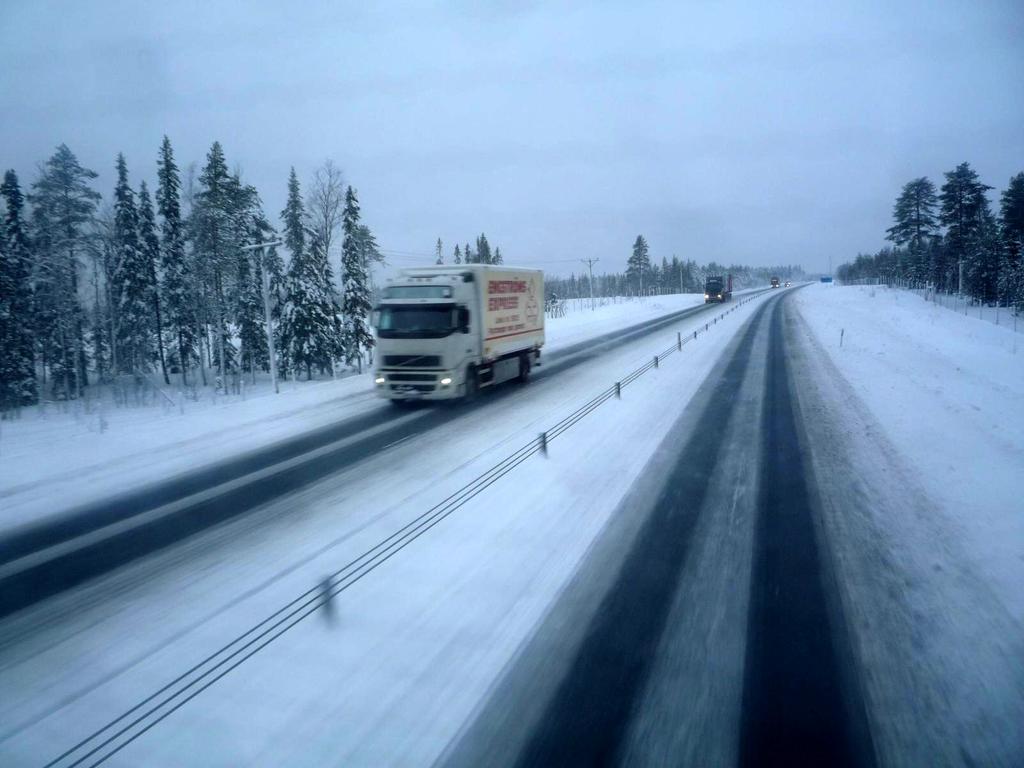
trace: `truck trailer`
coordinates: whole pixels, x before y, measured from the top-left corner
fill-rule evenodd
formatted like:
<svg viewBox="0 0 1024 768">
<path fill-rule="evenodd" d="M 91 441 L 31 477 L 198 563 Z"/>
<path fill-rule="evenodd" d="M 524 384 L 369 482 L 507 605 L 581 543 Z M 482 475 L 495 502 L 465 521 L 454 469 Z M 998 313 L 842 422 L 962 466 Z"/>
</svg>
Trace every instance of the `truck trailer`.
<svg viewBox="0 0 1024 768">
<path fill-rule="evenodd" d="M 526 383 L 532 367 L 540 364 L 540 354 L 544 341 L 544 282 L 541 270 L 475 264 L 404 269 L 386 284 L 374 313 L 377 343 L 374 377 L 376 394 L 393 402 L 471 398 L 481 389 L 514 379 Z"/>
<path fill-rule="evenodd" d="M 720 275 L 716 275 L 708 276 L 705 281 L 704 292 L 704 297 L 705 303 L 722 302 L 731 300 L 733 287 L 733 276 L 729 274 L 724 278 Z"/>
</svg>

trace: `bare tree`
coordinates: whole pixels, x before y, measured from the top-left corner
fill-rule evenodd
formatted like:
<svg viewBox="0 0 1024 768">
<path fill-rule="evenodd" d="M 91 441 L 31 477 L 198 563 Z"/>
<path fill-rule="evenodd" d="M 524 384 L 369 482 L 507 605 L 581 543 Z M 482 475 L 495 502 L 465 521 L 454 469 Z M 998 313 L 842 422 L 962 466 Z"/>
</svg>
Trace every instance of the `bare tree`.
<svg viewBox="0 0 1024 768">
<path fill-rule="evenodd" d="M 328 158 L 314 173 L 306 200 L 306 205 L 310 226 L 323 244 L 325 254 L 330 254 L 334 239 L 341 226 L 345 194 L 345 189 L 343 172 Z"/>
</svg>

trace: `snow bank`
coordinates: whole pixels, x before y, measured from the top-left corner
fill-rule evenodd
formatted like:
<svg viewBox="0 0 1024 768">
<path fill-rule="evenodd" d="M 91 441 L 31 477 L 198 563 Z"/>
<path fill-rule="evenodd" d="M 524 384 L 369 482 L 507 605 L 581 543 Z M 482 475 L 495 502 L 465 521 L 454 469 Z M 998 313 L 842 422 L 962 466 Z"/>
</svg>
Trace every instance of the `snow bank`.
<svg viewBox="0 0 1024 768">
<path fill-rule="evenodd" d="M 1017 621 L 1024 621 L 1024 504 L 1020 489 L 1024 471 L 1024 349 L 1013 329 L 979 321 L 928 302 L 913 293 L 882 287 L 812 287 L 796 295 L 800 311 L 843 376 L 850 382 L 895 447 L 919 475 L 922 485 L 941 507 L 951 526 L 950 535 L 963 542 L 976 568 Z"/>
</svg>

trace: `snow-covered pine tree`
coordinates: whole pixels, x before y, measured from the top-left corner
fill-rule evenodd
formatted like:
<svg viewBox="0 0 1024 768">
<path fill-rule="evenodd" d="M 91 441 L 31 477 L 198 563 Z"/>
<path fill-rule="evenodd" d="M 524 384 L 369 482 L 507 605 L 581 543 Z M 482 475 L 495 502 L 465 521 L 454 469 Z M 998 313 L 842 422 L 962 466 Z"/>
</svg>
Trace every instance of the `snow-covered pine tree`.
<svg viewBox="0 0 1024 768">
<path fill-rule="evenodd" d="M 165 384 L 170 384 L 166 362 L 163 337 L 163 322 L 161 300 L 161 284 L 158 266 L 160 261 L 160 248 L 153 207 L 146 183 L 141 181 L 139 193 L 139 239 L 146 265 L 149 285 L 149 301 L 153 311 L 153 327 L 160 366 Z"/>
<path fill-rule="evenodd" d="M 1001 255 L 1001 244 L 997 222 L 990 210 L 988 200 L 984 197 L 984 204 L 980 206 L 976 214 L 978 218 L 967 245 L 964 277 L 966 293 L 987 304 L 991 304 L 998 300 L 999 274 Z"/>
<path fill-rule="evenodd" d="M 496 247 L 493 256 L 492 260 L 492 264 L 499 265 L 503 264 L 503 258 L 500 249 L 500 247 Z"/>
<path fill-rule="evenodd" d="M 303 320 L 308 299 L 304 280 L 306 252 L 305 239 L 305 214 L 300 187 L 294 167 L 290 171 L 286 204 L 280 215 L 283 225 L 283 240 L 290 256 L 282 288 L 279 340 L 284 372 L 292 368 L 296 360 L 305 359 L 304 351 L 305 345 Z"/>
<path fill-rule="evenodd" d="M 886 238 L 899 246 L 907 246 L 907 256 L 906 273 L 911 279 L 923 281 L 928 279 L 927 253 L 931 240 L 938 235 L 938 225 L 936 217 L 937 196 L 934 184 L 927 177 L 920 177 L 905 184 L 894 205 L 893 214 L 894 225 L 888 229 Z"/>
<path fill-rule="evenodd" d="M 185 232 L 181 214 L 180 191 L 180 175 L 169 139 L 165 136 L 162 143 L 158 160 L 157 210 L 161 218 L 161 246 L 162 290 L 167 324 L 174 337 L 178 366 L 181 372 L 183 384 L 187 384 L 188 370 L 195 357 L 196 331 L 195 309 L 191 302 L 193 293 L 190 287 L 190 275 L 185 250 Z"/>
<path fill-rule="evenodd" d="M 463 256 L 464 262 L 467 264 L 476 263 L 476 259 L 472 251 L 468 242 L 464 246 Z"/>
<path fill-rule="evenodd" d="M 952 171 L 945 173 L 946 182 L 941 189 L 940 199 L 941 203 L 940 220 L 947 230 L 944 240 L 943 261 L 936 276 L 938 282 L 948 290 L 958 288 L 958 267 L 962 261 L 965 275 L 973 269 L 969 263 L 971 246 L 984 219 L 984 213 L 988 211 L 987 191 L 992 188 L 978 181 L 977 173 L 966 162 L 960 164 Z"/>
<path fill-rule="evenodd" d="M 268 357 L 262 296 L 262 277 L 260 260 L 257 249 L 247 247 L 264 241 L 271 230 L 260 208 L 259 196 L 255 188 L 250 185 L 243 185 L 237 176 L 232 179 L 234 239 L 236 247 L 236 272 L 232 293 L 234 309 L 234 321 L 237 327 L 240 347 L 239 361 L 241 370 L 248 370 L 255 382 L 255 370 L 266 366 Z"/>
<path fill-rule="evenodd" d="M 342 284 L 343 288 L 342 311 L 344 326 L 344 347 L 346 364 L 351 365 L 354 361 L 361 373 L 363 350 L 369 351 L 375 343 L 367 322 L 371 307 L 366 265 L 362 255 L 358 237 L 360 212 L 357 195 L 350 185 L 346 192 L 346 200 L 343 218 L 344 241 L 343 246 L 343 265 Z"/>
<path fill-rule="evenodd" d="M 243 349 L 247 350 L 248 361 L 255 382 L 255 372 L 256 366 L 269 370 L 269 352 L 266 339 L 266 311 L 264 305 L 264 270 L 268 274 L 266 300 L 269 304 L 271 320 L 271 332 L 274 333 L 274 318 L 279 315 L 278 301 L 275 286 L 281 279 L 280 258 L 273 247 L 265 249 L 253 249 L 251 263 L 252 274 L 246 299 L 250 306 L 246 312 L 249 316 L 259 314 L 259 321 L 252 323 L 248 329 L 240 328 L 240 337 L 249 337 L 248 343 L 243 342 Z M 251 244 L 258 245 L 276 239 L 276 233 L 267 220 L 261 209 L 257 209 L 252 218 Z"/>
<path fill-rule="evenodd" d="M 288 356 L 295 370 L 306 369 L 307 379 L 311 377 L 314 366 L 322 372 L 330 370 L 332 362 L 339 355 L 343 333 L 342 323 L 339 317 L 340 309 L 334 297 L 329 262 L 318 234 L 310 229 L 308 243 L 298 260 L 293 257 L 287 279 L 287 298 L 282 313 L 282 335 L 288 345 Z"/>
<path fill-rule="evenodd" d="M 281 218 L 284 225 L 283 234 L 284 242 L 290 253 L 292 262 L 301 257 L 305 250 L 305 238 L 306 232 L 305 215 L 299 182 L 293 166 L 290 172 L 286 205 L 281 214 Z"/>
<path fill-rule="evenodd" d="M 4 350 L 0 356 L 0 412 L 35 403 L 38 395 L 34 359 L 34 334 L 31 275 L 31 249 L 23 216 L 24 200 L 16 174 L 13 170 L 7 170 L 0 188 L 5 210 L 3 226 L 0 230 L 0 349 Z"/>
<path fill-rule="evenodd" d="M 108 208 L 95 220 L 91 235 L 85 244 L 91 263 L 88 277 L 92 287 L 91 326 L 89 333 L 90 348 L 94 370 L 98 381 L 106 382 L 113 372 L 112 359 L 112 348 L 113 328 L 109 309 L 111 304 L 108 266 L 112 264 L 113 220 L 113 211 Z"/>
<path fill-rule="evenodd" d="M 476 259 L 477 263 L 486 264 L 491 264 L 491 252 L 490 247 L 485 235 L 483 233 L 476 239 L 476 244 L 477 248 L 476 253 Z"/>
<path fill-rule="evenodd" d="M 1001 296 L 1010 301 L 1019 311 L 1024 310 L 1024 173 L 1018 173 L 1010 179 L 1007 189 L 1002 192 L 1000 200 L 1000 224 L 1003 259 L 1000 274 L 1000 286 Z"/>
<path fill-rule="evenodd" d="M 444 265 L 442 246 L 443 247 L 441 238 L 438 238 L 435 247 L 436 254 L 436 258 L 435 265 Z"/>
<path fill-rule="evenodd" d="M 101 196 L 87 184 L 98 176 L 94 171 L 84 168 L 66 145 L 61 144 L 45 164 L 28 197 L 32 207 L 32 239 L 36 256 L 33 278 L 36 303 L 35 319 L 44 375 L 49 371 L 53 395 L 67 399 L 79 396 L 87 382 L 84 336 L 84 317 L 78 294 L 80 259 L 85 253 L 88 234 Z"/>
<path fill-rule="evenodd" d="M 627 261 L 627 268 L 626 275 L 633 289 L 637 291 L 637 295 L 642 295 L 645 289 L 644 280 L 650 268 L 649 249 L 646 241 L 642 235 L 638 235 L 633 245 L 632 254 Z"/>
<path fill-rule="evenodd" d="M 199 177 L 200 188 L 195 197 L 193 223 L 197 278 L 204 285 L 212 302 L 209 320 L 213 322 L 218 368 L 222 388 L 226 387 L 228 367 L 230 363 L 227 320 L 228 308 L 226 280 L 233 272 L 235 250 L 232 235 L 232 208 L 235 202 L 232 197 L 232 182 L 221 145 L 215 141 L 207 156 L 207 162 Z"/>
<path fill-rule="evenodd" d="M 129 373 L 147 368 L 151 346 L 150 293 L 149 266 L 139 239 L 139 218 L 134 193 L 128 182 L 126 162 L 122 153 L 117 158 L 117 181 L 114 194 L 114 220 L 116 244 L 116 268 L 114 272 L 114 294 L 117 308 L 116 321 L 117 358 L 120 371 Z"/>
<path fill-rule="evenodd" d="M 290 176 L 287 204 L 281 215 L 284 225 L 284 242 L 291 252 L 291 260 L 286 279 L 286 295 L 281 314 L 282 355 L 296 371 L 305 367 L 307 379 L 311 378 L 314 365 L 323 372 L 331 368 L 332 361 L 338 357 L 341 348 L 343 328 L 339 317 L 340 309 L 334 297 L 333 281 L 327 255 L 320 237 L 316 230 L 305 229 L 305 216 L 298 179 L 293 170 Z M 346 241 L 349 234 L 346 228 Z"/>
<path fill-rule="evenodd" d="M 461 253 L 460 251 L 460 247 L 457 243 L 454 250 L 453 263 L 458 265 L 462 263 Z"/>
</svg>

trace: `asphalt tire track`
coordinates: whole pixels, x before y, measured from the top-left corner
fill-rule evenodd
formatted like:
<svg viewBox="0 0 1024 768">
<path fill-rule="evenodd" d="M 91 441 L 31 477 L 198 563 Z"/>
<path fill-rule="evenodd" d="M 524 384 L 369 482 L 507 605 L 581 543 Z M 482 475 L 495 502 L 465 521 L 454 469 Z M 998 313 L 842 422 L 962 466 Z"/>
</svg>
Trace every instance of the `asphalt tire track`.
<svg viewBox="0 0 1024 768">
<path fill-rule="evenodd" d="M 698 419 L 696 428 L 680 453 L 658 500 L 636 536 L 613 585 L 596 610 L 578 653 L 517 760 L 518 766 L 617 764 L 639 698 L 645 689 L 693 532 L 724 438 L 735 395 L 742 388 L 761 317 L 777 302 L 770 302 L 757 309 L 732 357 L 718 375 L 717 389 Z"/>
<path fill-rule="evenodd" d="M 761 456 L 761 485 L 755 534 L 741 735 L 740 765 L 747 766 L 789 766 L 796 765 L 873 766 L 874 756 L 862 698 L 849 665 L 853 661 L 838 595 L 828 594 L 828 558 L 819 553 L 813 483 L 809 465 L 802 455 L 784 341 L 783 302 L 776 302 L 771 320 L 766 373 Z"/>
</svg>

